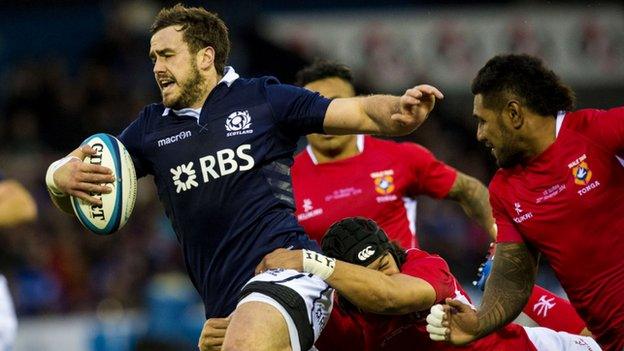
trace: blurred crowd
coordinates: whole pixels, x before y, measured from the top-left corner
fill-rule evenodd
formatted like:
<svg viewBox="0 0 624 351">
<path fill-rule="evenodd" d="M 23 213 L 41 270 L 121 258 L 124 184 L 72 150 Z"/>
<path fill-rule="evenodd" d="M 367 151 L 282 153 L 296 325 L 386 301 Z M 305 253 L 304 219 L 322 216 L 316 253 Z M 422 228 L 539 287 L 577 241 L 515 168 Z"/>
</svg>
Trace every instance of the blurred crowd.
<svg viewBox="0 0 624 351">
<path fill-rule="evenodd" d="M 148 179 L 141 181 L 139 194 L 132 220 L 122 231 L 108 237 L 100 237 L 87 231 L 74 218 L 55 209 L 49 200 L 44 183 L 44 176 L 47 165 L 77 147 L 84 138 L 96 132 L 105 132 L 116 135 L 136 116 L 142 105 L 156 100 L 158 96 L 150 74 L 150 63 L 144 51 L 146 41 L 112 27 L 103 38 L 86 51 L 78 66 L 73 66 L 62 56 L 46 60 L 22 61 L 3 71 L 3 91 L 0 110 L 0 134 L 3 142 L 0 148 L 0 168 L 7 178 L 14 178 L 23 183 L 36 199 L 39 211 L 37 223 L 0 232 L 0 271 L 8 277 L 19 315 L 95 310 L 101 301 L 114 301 L 125 308 L 142 305 L 144 287 L 156 273 L 184 270 L 174 235 L 154 194 L 154 187 Z"/>
</svg>

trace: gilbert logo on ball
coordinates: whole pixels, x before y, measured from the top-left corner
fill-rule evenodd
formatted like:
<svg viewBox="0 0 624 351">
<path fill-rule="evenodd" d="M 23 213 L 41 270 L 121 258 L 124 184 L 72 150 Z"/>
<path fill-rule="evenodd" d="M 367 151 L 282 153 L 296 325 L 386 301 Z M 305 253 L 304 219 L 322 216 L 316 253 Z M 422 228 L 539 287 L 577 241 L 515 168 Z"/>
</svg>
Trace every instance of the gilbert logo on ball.
<svg viewBox="0 0 624 351">
<path fill-rule="evenodd" d="M 90 194 L 102 200 L 102 205 L 94 205 L 75 197 L 71 197 L 72 206 L 79 221 L 88 229 L 97 234 L 104 235 L 111 234 L 125 225 L 133 210 L 136 198 L 137 181 L 133 161 L 123 144 L 116 138 L 108 134 L 98 133 L 86 139 L 83 144 L 88 144 L 97 152 L 93 155 L 86 157 L 83 162 L 106 167 L 112 170 L 115 181 L 108 185 L 112 187 L 112 192 L 108 194 L 96 193 Z"/>
</svg>

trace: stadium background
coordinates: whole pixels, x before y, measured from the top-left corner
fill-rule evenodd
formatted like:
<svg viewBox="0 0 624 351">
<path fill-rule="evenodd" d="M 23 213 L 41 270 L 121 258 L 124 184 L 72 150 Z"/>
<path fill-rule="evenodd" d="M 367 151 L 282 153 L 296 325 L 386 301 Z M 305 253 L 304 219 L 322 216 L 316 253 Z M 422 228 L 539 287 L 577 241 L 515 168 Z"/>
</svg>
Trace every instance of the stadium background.
<svg viewBox="0 0 624 351">
<path fill-rule="evenodd" d="M 38 201 L 39 217 L 36 223 L 0 232 L 0 270 L 9 280 L 20 323 L 17 350 L 87 350 L 108 351 L 194 348 L 203 320 L 201 303 L 186 277 L 175 238 L 148 178 L 140 181 L 139 195 L 133 217 L 125 229 L 109 237 L 99 237 L 84 230 L 76 220 L 55 210 L 48 199 L 43 178 L 47 165 L 77 146 L 87 136 L 96 132 L 119 133 L 137 114 L 143 105 L 160 100 L 147 55 L 151 20 L 160 7 L 173 2 L 141 1 L 2 1 L 0 7 L 0 167 L 6 176 L 22 181 Z M 244 76 L 271 74 L 290 84 L 296 71 L 315 57 L 335 59 L 353 66 L 359 93 L 384 92 L 399 94 L 414 83 L 426 82 L 440 87 L 447 96 L 420 130 L 403 139 L 421 143 L 447 163 L 488 183 L 496 167 L 486 149 L 476 143 L 469 81 L 488 58 L 499 52 L 525 52 L 542 56 L 577 92 L 578 108 L 621 106 L 624 93 L 624 11 L 621 4 L 605 2 L 573 2 L 559 3 L 492 1 L 383 1 L 299 1 L 185 1 L 190 5 L 203 5 L 221 15 L 230 28 L 232 43 L 230 63 Z M 488 245 L 486 235 L 467 219 L 457 205 L 421 198 L 418 207 L 418 230 L 422 248 L 442 254 L 465 286 L 469 285 Z M 545 266 L 537 281 L 558 292 L 560 287 Z M 477 301 L 481 294 L 469 290 Z"/>
</svg>

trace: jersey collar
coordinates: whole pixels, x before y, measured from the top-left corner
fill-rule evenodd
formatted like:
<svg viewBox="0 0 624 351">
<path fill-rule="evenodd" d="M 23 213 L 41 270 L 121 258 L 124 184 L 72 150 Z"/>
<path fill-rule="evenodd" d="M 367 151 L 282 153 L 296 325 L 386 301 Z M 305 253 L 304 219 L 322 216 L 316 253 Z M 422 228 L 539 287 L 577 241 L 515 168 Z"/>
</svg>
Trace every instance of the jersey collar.
<svg viewBox="0 0 624 351">
<path fill-rule="evenodd" d="M 356 146 L 359 152 L 362 153 L 364 149 L 364 145 L 365 137 L 364 135 L 358 134 L 356 137 Z M 313 151 L 311 146 L 309 144 L 306 146 L 306 150 L 311 160 L 314 165 L 318 165 L 318 161 Z"/>
<path fill-rule="evenodd" d="M 168 116 L 171 110 L 178 116 L 195 117 L 198 121 L 199 119 L 202 108 L 192 109 L 194 108 L 185 108 L 178 110 L 173 110 L 169 108 L 165 108 L 161 116 Z M 230 66 L 226 66 L 224 70 L 224 75 L 221 80 L 217 84 L 217 86 L 223 83 L 229 88 L 235 80 L 239 78 L 239 75 L 235 72 L 234 68 Z"/>
<path fill-rule="evenodd" d="M 557 137 L 559 135 L 560 131 L 561 128 L 566 115 L 566 112 L 564 111 L 559 111 L 556 118 L 556 132 L 555 137 Z"/>
</svg>

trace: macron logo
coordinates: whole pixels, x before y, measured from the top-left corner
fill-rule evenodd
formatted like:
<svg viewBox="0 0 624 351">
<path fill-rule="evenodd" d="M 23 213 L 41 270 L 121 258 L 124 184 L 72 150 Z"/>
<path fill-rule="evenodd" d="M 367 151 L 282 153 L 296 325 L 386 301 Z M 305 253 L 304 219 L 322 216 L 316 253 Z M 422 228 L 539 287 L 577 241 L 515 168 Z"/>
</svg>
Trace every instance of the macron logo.
<svg viewBox="0 0 624 351">
<path fill-rule="evenodd" d="M 358 258 L 360 261 L 364 261 L 370 257 L 375 253 L 375 250 L 370 245 L 358 253 Z"/>
<path fill-rule="evenodd" d="M 178 134 L 162 139 L 159 139 L 157 142 L 158 147 L 160 147 L 174 143 L 180 140 L 182 140 L 192 136 L 192 135 L 191 131 L 183 131 Z"/>
</svg>

